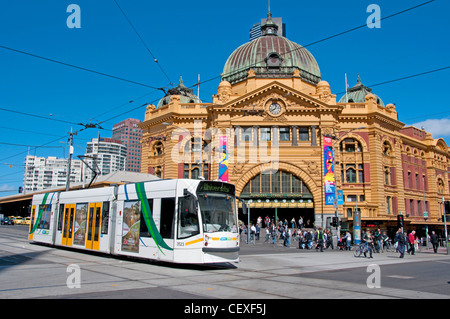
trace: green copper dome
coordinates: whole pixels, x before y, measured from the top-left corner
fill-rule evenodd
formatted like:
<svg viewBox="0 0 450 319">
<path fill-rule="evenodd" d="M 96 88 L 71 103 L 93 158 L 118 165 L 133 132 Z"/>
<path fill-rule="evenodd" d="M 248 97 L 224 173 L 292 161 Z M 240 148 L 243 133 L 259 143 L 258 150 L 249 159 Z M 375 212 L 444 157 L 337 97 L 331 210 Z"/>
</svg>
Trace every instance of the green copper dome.
<svg viewBox="0 0 450 319">
<path fill-rule="evenodd" d="M 180 96 L 180 103 L 201 103 L 201 101 L 194 93 L 193 95 L 193 90 L 186 87 L 183 83 L 182 77 L 180 77 L 180 81 L 178 85 L 174 88 L 169 89 L 165 96 L 158 102 L 157 107 L 158 108 L 164 105 L 170 104 L 170 100 L 172 95 L 176 95 Z"/>
<path fill-rule="evenodd" d="M 221 76 L 223 81 L 227 81 L 233 84 L 245 80 L 250 69 L 254 71 L 256 77 L 277 78 L 288 78 L 292 76 L 295 69 L 300 69 L 301 79 L 315 85 L 321 80 L 321 75 L 319 67 L 314 57 L 310 52 L 300 45 L 276 34 L 278 27 L 272 22 L 270 11 L 266 22 L 261 28 L 262 32 L 262 36 L 240 46 L 230 55 L 226 62 Z"/>
<path fill-rule="evenodd" d="M 370 93 L 375 95 L 377 103 L 381 106 L 384 106 L 384 104 L 380 97 L 373 93 L 371 88 L 366 87 L 361 81 L 361 80 L 358 74 L 357 84 L 351 88 L 348 89 L 346 94 L 340 99 L 338 103 L 365 103 L 365 96 Z"/>
</svg>

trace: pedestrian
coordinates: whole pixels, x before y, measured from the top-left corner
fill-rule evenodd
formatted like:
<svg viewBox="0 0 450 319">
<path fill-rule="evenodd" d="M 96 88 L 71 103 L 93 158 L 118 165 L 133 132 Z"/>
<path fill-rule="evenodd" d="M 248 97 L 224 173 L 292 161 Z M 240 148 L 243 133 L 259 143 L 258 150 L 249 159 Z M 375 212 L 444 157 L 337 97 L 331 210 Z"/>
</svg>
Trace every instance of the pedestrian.
<svg viewBox="0 0 450 319">
<path fill-rule="evenodd" d="M 435 231 L 432 231 L 432 233 L 430 237 L 430 241 L 431 241 L 433 247 L 434 253 L 437 253 L 438 249 L 438 237 L 435 233 Z"/>
<path fill-rule="evenodd" d="M 270 235 L 271 231 L 269 227 L 266 227 L 265 230 L 265 243 L 269 241 L 270 237 Z"/>
<path fill-rule="evenodd" d="M 274 224 L 273 224 L 271 228 L 271 233 L 273 246 L 274 245 L 276 244 L 277 233 L 277 230 Z"/>
<path fill-rule="evenodd" d="M 344 237 L 346 241 L 346 250 L 351 250 L 351 243 L 352 239 L 351 235 L 349 231 L 347 231 L 345 237 Z"/>
<path fill-rule="evenodd" d="M 255 244 L 256 230 L 256 228 L 254 224 L 252 224 L 252 226 L 250 228 L 250 240 L 251 240 L 253 244 Z"/>
<path fill-rule="evenodd" d="M 370 254 L 370 257 L 368 258 L 373 258 L 373 237 L 370 231 L 371 230 L 366 230 L 366 232 L 363 237 L 363 240 L 367 245 L 368 250 Z M 366 252 L 365 250 L 364 252 L 364 256 L 367 257 Z"/>
<path fill-rule="evenodd" d="M 402 232 L 401 228 L 399 228 L 395 236 L 394 241 L 397 245 L 397 249 L 400 254 L 399 258 L 404 258 L 405 249 L 406 239 L 403 232 Z"/>
<path fill-rule="evenodd" d="M 415 253 L 415 231 L 413 230 L 408 236 L 408 242 L 410 246 L 408 250 L 408 253 L 412 255 L 416 254 Z"/>
<path fill-rule="evenodd" d="M 291 228 L 294 229 L 296 225 L 294 216 L 291 221 Z"/>
<path fill-rule="evenodd" d="M 303 227 L 303 220 L 302 216 L 300 216 L 298 222 L 298 227 L 301 231 Z"/>
<path fill-rule="evenodd" d="M 333 239 L 332 240 L 332 235 L 330 231 L 331 230 L 327 230 L 325 231 L 326 237 L 326 248 L 327 250 L 330 246 L 332 250 L 334 250 Z"/>
<path fill-rule="evenodd" d="M 382 234 L 380 228 L 378 228 L 375 233 L 374 236 L 374 238 L 376 246 L 375 246 L 377 254 L 378 253 L 380 253 L 380 249 L 382 248 Z"/>
<path fill-rule="evenodd" d="M 285 231 L 284 242 L 284 246 L 289 248 L 290 247 L 291 237 L 291 231 L 292 230 L 288 229 Z"/>
<path fill-rule="evenodd" d="M 315 238 L 314 239 L 316 243 L 316 249 L 320 248 L 320 252 L 323 252 L 324 240 L 324 235 L 323 231 L 321 227 L 320 227 L 316 230 L 315 234 Z"/>
</svg>

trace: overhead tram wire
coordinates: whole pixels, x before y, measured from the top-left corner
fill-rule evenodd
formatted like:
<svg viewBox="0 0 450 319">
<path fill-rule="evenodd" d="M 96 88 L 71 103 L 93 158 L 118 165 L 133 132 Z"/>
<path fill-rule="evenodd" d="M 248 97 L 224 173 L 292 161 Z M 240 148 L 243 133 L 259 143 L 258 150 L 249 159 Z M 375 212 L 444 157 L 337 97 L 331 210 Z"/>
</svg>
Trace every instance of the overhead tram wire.
<svg viewBox="0 0 450 319">
<path fill-rule="evenodd" d="M 310 46 L 326 41 L 351 32 L 367 27 L 367 23 L 362 25 L 358 26 L 335 34 L 321 39 L 310 43 L 306 45 L 290 50 L 279 54 L 281 55 L 285 55 L 292 52 L 300 50 L 305 49 Z M 437 0 L 430 0 L 428 1 L 409 8 L 402 10 L 377 20 L 373 23 L 388 19 L 399 15 L 413 10 L 436 1 Z M 243 71 L 249 68 L 255 67 L 259 64 L 265 62 L 262 60 L 254 63 L 253 65 L 244 67 L 223 75 L 225 78 L 232 75 Z M 198 85 L 206 83 L 217 79 L 223 77 L 220 75 L 200 82 L 189 87 L 192 88 Z"/>
<path fill-rule="evenodd" d="M 113 0 L 127 21 L 142 43 L 152 57 L 154 61 L 158 66 L 161 71 L 167 79 L 172 87 L 174 85 L 165 71 L 162 67 L 158 60 L 151 51 L 133 24 L 124 11 L 120 6 L 116 0 Z"/>
<path fill-rule="evenodd" d="M 150 88 L 155 89 L 162 89 L 142 83 L 135 81 L 130 80 L 120 77 L 101 72 L 90 69 L 72 64 L 48 58 L 35 54 L 23 51 L 2 45 L 0 45 L 0 48 L 29 56 L 47 61 L 59 64 L 77 69 L 85 71 L 99 75 L 111 78 L 130 83 Z"/>
<path fill-rule="evenodd" d="M 450 66 L 445 66 L 447 67 L 444 67 L 436 69 L 423 72 L 411 75 L 405 76 L 395 79 L 389 80 L 382 82 L 370 85 L 367 86 L 369 87 L 373 87 L 391 83 L 395 82 L 412 78 L 428 74 L 436 72 L 441 71 L 448 69 L 450 69 Z M 336 93 L 337 95 L 346 93 L 346 91 L 342 91 L 344 92 L 340 92 Z"/>
</svg>

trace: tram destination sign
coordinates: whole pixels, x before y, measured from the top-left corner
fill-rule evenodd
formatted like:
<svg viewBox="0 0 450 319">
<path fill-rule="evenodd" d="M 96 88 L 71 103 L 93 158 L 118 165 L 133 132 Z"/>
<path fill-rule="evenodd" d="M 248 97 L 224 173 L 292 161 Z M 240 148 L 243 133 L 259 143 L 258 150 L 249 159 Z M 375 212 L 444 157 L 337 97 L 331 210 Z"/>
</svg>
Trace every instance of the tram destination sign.
<svg viewBox="0 0 450 319">
<path fill-rule="evenodd" d="M 232 195 L 236 194 L 235 193 L 235 189 L 234 185 L 226 183 L 210 181 L 202 181 L 199 185 L 197 191 L 198 192 L 202 193 L 209 192 L 215 192 L 226 193 Z"/>
</svg>

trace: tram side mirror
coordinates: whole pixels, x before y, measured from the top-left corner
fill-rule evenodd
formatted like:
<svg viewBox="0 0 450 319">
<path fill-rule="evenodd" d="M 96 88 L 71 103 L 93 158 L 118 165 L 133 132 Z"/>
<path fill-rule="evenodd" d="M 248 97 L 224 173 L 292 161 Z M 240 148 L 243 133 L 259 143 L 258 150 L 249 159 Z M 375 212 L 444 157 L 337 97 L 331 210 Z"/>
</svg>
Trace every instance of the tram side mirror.
<svg viewBox="0 0 450 319">
<path fill-rule="evenodd" d="M 196 212 L 198 209 L 198 202 L 196 197 L 190 192 L 186 189 L 183 190 L 183 195 L 186 202 L 186 207 L 189 207 L 195 210 Z"/>
</svg>

